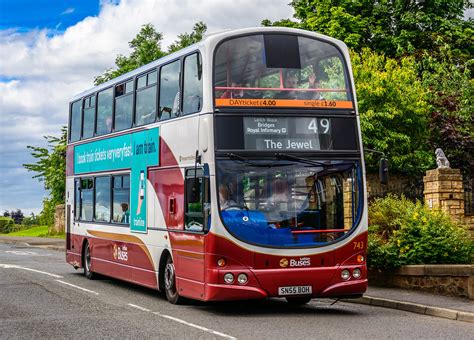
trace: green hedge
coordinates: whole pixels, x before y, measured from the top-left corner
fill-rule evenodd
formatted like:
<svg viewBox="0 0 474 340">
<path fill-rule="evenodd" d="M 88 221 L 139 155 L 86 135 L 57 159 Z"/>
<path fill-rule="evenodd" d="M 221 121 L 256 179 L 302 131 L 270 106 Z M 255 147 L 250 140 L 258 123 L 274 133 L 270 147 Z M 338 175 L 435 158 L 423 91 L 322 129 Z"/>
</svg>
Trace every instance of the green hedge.
<svg viewBox="0 0 474 340">
<path fill-rule="evenodd" d="M 382 269 L 395 268 L 403 265 L 424 264 L 468 264 L 472 262 L 474 253 L 474 244 L 465 228 L 452 222 L 448 216 L 437 210 L 431 210 L 420 202 L 414 203 L 403 197 L 399 198 L 392 196 L 374 200 L 369 209 L 368 267 Z"/>
<path fill-rule="evenodd" d="M 14 231 L 15 227 L 14 220 L 8 217 L 0 217 L 0 233 L 8 233 Z"/>
</svg>

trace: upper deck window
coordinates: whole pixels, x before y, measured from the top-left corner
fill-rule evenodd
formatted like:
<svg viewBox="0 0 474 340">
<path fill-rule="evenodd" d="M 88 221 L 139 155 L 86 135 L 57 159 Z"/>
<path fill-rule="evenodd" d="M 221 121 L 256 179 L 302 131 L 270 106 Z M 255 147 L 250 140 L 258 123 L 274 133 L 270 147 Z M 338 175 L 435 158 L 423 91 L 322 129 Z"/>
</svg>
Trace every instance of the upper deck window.
<svg viewBox="0 0 474 340">
<path fill-rule="evenodd" d="M 278 34 L 262 34 L 241 37 L 226 41 L 218 47 L 215 57 L 214 72 L 216 106 L 275 107 L 341 108 L 353 108 L 352 99 L 344 58 L 341 53 L 333 44 L 301 36 Z"/>
<path fill-rule="evenodd" d="M 180 91 L 180 86 L 179 82 L 180 78 L 180 71 L 181 65 L 179 60 L 166 65 L 161 68 L 160 77 L 160 91 L 159 110 L 160 120 L 164 120 L 175 117 L 179 115 Z"/>
<path fill-rule="evenodd" d="M 83 117 L 83 129 L 82 138 L 88 138 L 92 137 L 94 133 L 95 121 L 95 95 L 93 95 L 88 97 L 87 96 L 84 100 L 83 107 L 84 112 Z"/>
<path fill-rule="evenodd" d="M 97 118 L 97 135 L 101 135 L 106 134 L 111 132 L 112 124 L 112 119 L 113 97 L 113 87 L 112 87 L 98 93 Z"/>
<path fill-rule="evenodd" d="M 197 53 L 189 56 L 185 58 L 184 65 L 184 77 L 183 100 L 183 114 L 189 114 L 194 113 L 200 111 L 202 104 L 202 95 L 203 91 L 202 80 L 202 65 L 200 55 L 201 54 Z"/>
<path fill-rule="evenodd" d="M 115 122 L 114 126 L 116 131 L 127 129 L 131 127 L 133 119 L 133 92 L 134 88 L 133 81 L 128 81 L 128 82 L 120 84 L 115 87 Z"/>
<path fill-rule="evenodd" d="M 79 140 L 81 135 L 82 117 L 82 101 L 77 101 L 72 104 L 71 108 L 70 127 L 70 133 L 69 137 L 71 143 L 72 142 Z"/>
<path fill-rule="evenodd" d="M 156 94 L 157 90 L 156 86 L 157 78 L 157 70 L 149 73 L 142 76 L 138 77 L 137 82 L 136 107 L 136 118 L 135 125 L 142 125 L 154 122 L 156 118 L 156 108 L 157 102 Z"/>
</svg>

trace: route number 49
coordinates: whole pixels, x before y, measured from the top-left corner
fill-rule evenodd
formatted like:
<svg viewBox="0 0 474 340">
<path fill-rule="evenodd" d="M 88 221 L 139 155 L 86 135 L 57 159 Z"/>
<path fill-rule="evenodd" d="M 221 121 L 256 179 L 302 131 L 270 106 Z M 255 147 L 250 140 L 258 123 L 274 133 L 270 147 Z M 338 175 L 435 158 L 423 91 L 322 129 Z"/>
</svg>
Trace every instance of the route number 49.
<svg viewBox="0 0 474 340">
<path fill-rule="evenodd" d="M 329 131 L 330 127 L 330 123 L 329 119 L 323 118 L 324 119 L 319 119 L 319 125 L 318 123 L 318 119 L 314 118 L 312 118 L 308 126 L 308 130 L 310 130 L 314 132 L 316 134 L 320 133 L 323 134 L 327 134 Z M 323 132 L 319 132 L 319 126 L 321 127 L 322 131 Z"/>
<path fill-rule="evenodd" d="M 363 250 L 364 248 L 364 242 L 360 241 L 362 242 L 353 242 L 354 246 L 354 250 Z"/>
</svg>

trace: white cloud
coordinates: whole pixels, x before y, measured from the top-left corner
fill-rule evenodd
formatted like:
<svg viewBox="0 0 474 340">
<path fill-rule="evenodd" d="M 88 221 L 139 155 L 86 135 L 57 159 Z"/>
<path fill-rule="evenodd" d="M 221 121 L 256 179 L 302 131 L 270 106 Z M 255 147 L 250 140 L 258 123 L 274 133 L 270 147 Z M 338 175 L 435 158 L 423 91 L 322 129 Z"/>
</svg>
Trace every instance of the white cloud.
<svg viewBox="0 0 474 340">
<path fill-rule="evenodd" d="M 45 134 L 59 134 L 60 126 L 66 124 L 69 98 L 93 86 L 93 78 L 113 66 L 116 54 L 129 54 L 128 42 L 136 35 L 143 24 L 151 23 L 164 35 L 163 48 L 173 42 L 179 33 L 190 32 L 195 22 L 202 21 L 208 25 L 208 33 L 230 28 L 240 28 L 259 25 L 263 19 L 276 20 L 292 16 L 293 11 L 286 0 L 205 0 L 201 1 L 181 0 L 124 0 L 119 3 L 108 0 L 102 1 L 99 15 L 95 17 L 88 17 L 68 28 L 62 33 L 51 37 L 49 31 L 39 29 L 24 33 L 9 29 L 0 31 L 0 169 L 4 181 L 16 181 L 18 168 L 29 156 L 25 145 L 41 145 Z M 0 185 L 0 209 L 15 208 L 4 201 L 6 194 L 4 187 Z M 29 174 L 23 173 L 22 185 L 31 186 L 38 190 L 38 184 L 29 179 Z M 23 197 L 25 207 L 41 206 L 41 199 L 35 203 L 28 201 L 30 197 Z M 15 182 L 17 195 L 26 195 L 24 190 L 18 188 L 19 183 Z M 9 168 L 1 166 L 8 163 L 5 158 L 7 154 L 18 161 L 8 159 Z M 73 9 L 69 8 L 62 14 L 70 14 Z M 37 200 L 43 194 L 34 196 Z M 7 148 L 13 152 L 6 153 Z"/>
</svg>

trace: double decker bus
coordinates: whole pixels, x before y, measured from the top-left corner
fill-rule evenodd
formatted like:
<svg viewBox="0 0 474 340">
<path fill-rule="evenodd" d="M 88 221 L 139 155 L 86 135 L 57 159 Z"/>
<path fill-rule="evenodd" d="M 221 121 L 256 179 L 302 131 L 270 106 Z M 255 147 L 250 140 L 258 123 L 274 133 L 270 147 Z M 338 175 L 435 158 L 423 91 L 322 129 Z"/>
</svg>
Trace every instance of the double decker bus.
<svg viewBox="0 0 474 340">
<path fill-rule="evenodd" d="M 213 34 L 197 43 L 77 95 L 71 100 L 67 151 L 66 260 L 77 269 L 82 268 L 87 279 L 101 274 L 159 290 L 174 304 L 185 298 L 210 301 L 284 297 L 291 303 L 303 304 L 316 297 L 341 298 L 360 297 L 366 290 L 367 203 L 360 127 L 348 50 L 344 43 L 329 37 L 301 30 L 282 28 L 251 28 Z"/>
</svg>

